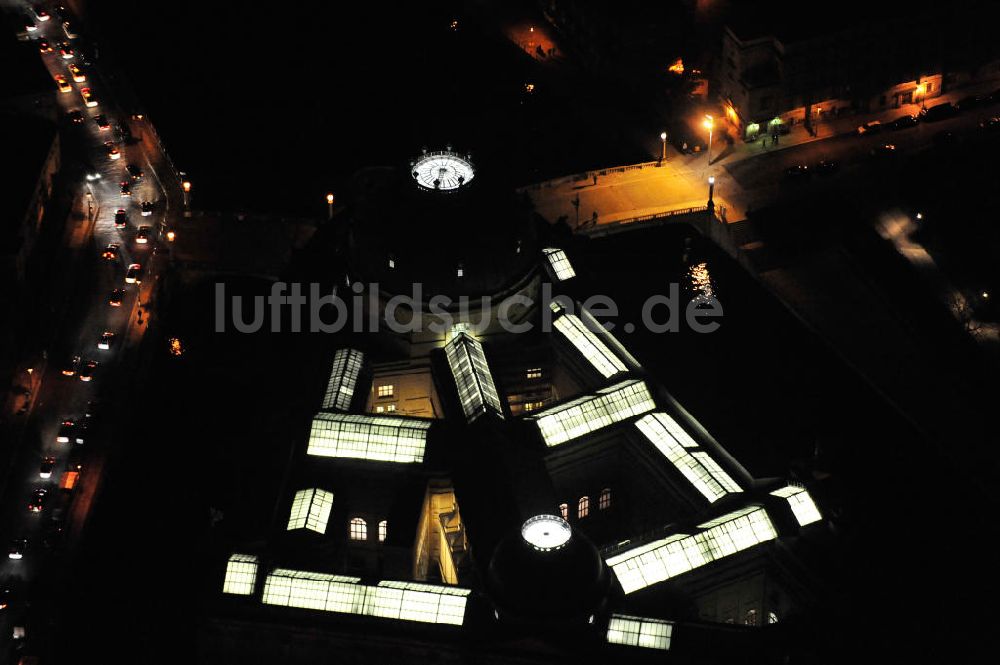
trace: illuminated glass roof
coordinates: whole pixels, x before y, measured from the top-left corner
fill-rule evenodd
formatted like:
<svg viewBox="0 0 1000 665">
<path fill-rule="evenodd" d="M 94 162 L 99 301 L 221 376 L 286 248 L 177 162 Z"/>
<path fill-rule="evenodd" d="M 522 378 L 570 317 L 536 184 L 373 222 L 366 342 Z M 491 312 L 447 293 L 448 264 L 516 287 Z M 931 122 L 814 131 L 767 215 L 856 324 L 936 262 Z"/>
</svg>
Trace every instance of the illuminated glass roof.
<svg viewBox="0 0 1000 665">
<path fill-rule="evenodd" d="M 300 490 L 295 495 L 291 509 L 287 526 L 287 530 L 306 528 L 324 534 L 326 530 L 329 517 L 332 508 L 333 494 L 324 490 L 311 488 Z"/>
<path fill-rule="evenodd" d="M 383 581 L 374 586 L 358 584 L 359 578 L 281 569 L 276 569 L 266 578 L 262 599 L 265 604 L 311 609 L 417 622 L 463 625 L 467 600 L 471 590 L 420 583 Z"/>
<path fill-rule="evenodd" d="M 571 527 L 564 519 L 554 515 L 539 515 L 529 519 L 522 525 L 521 532 L 522 536 L 526 542 L 539 551 L 549 551 L 563 547 L 568 543 L 571 537 Z"/>
<path fill-rule="evenodd" d="M 547 248 L 543 250 L 547 258 L 553 273 L 558 281 L 564 281 L 573 278 L 576 274 L 566 254 L 562 249 L 554 248 Z"/>
<path fill-rule="evenodd" d="M 445 347 L 447 360 L 456 384 L 464 413 L 469 421 L 474 420 L 489 410 L 503 418 L 503 413 L 497 391 L 485 357 L 481 343 L 466 333 L 462 332 L 452 337 Z"/>
<path fill-rule="evenodd" d="M 618 614 L 612 614 L 608 626 L 606 637 L 607 643 L 664 650 L 669 650 L 672 636 L 673 623 L 668 621 Z"/>
<path fill-rule="evenodd" d="M 650 586 L 777 537 L 777 533 L 764 508 L 751 506 L 697 526 L 701 531 L 692 535 L 678 534 L 624 551 L 607 559 L 607 563 L 615 574 L 625 593 L 630 593 Z"/>
<path fill-rule="evenodd" d="M 411 174 L 419 186 L 427 190 L 446 191 L 455 190 L 471 181 L 475 174 L 474 168 L 469 161 L 450 151 L 426 152 L 412 164 Z"/>
<path fill-rule="evenodd" d="M 581 319 L 572 313 L 565 313 L 553 322 L 554 328 L 565 337 L 604 378 L 608 378 L 616 374 L 627 371 L 627 366 L 608 347 L 596 334 L 586 327 Z"/>
<path fill-rule="evenodd" d="M 799 525 L 804 526 L 822 520 L 822 516 L 819 511 L 813 500 L 805 488 L 797 485 L 790 485 L 771 492 L 771 495 L 786 499 Z"/>
<path fill-rule="evenodd" d="M 307 451 L 309 455 L 405 463 L 422 462 L 428 429 L 433 421 L 409 418 L 330 413 L 319 413 L 313 418 Z"/>
<path fill-rule="evenodd" d="M 349 410 L 354 394 L 358 378 L 363 364 L 364 356 L 362 352 L 352 349 L 339 349 L 334 356 L 330 376 L 322 406 L 323 409 Z"/>
<path fill-rule="evenodd" d="M 650 411 L 656 407 L 645 383 L 641 380 L 627 380 L 561 405 L 557 405 L 540 412 L 532 418 L 536 421 L 547 446 L 556 446 L 604 427 Z"/>
<path fill-rule="evenodd" d="M 704 451 L 692 452 L 688 449 L 698 445 L 691 437 L 687 435 L 676 421 L 666 413 L 656 412 L 647 415 L 635 422 L 636 426 L 646 437 L 691 484 L 712 503 L 728 494 L 742 491 L 738 484 Z"/>
<path fill-rule="evenodd" d="M 240 595 L 249 595 L 253 593 L 257 577 L 259 564 L 258 559 L 255 555 L 233 553 L 228 559 L 223 588 L 224 593 Z"/>
</svg>

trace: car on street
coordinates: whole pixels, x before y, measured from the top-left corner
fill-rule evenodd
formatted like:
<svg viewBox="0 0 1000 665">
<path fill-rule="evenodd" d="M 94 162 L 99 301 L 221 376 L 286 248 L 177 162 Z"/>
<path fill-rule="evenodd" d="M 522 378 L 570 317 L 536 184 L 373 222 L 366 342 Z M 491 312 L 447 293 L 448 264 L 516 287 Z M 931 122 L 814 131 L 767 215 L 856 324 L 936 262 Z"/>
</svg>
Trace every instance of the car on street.
<svg viewBox="0 0 1000 665">
<path fill-rule="evenodd" d="M 115 288 L 111 293 L 109 298 L 109 302 L 110 306 L 115 307 L 119 307 L 122 305 L 125 293 L 124 289 L 120 288 Z"/>
<path fill-rule="evenodd" d="M 840 166 L 839 163 L 833 160 L 823 159 L 818 162 L 813 166 L 812 171 L 820 175 L 830 175 L 838 171 Z"/>
<path fill-rule="evenodd" d="M 60 74 L 54 76 L 58 88 L 61 93 L 67 93 L 72 91 L 72 85 L 68 81 L 66 77 Z"/>
<path fill-rule="evenodd" d="M 110 123 L 105 114 L 100 114 L 94 118 L 95 122 L 101 131 L 105 131 L 110 129 Z"/>
<path fill-rule="evenodd" d="M 1000 117 L 995 116 L 979 122 L 979 129 L 985 132 L 993 132 L 1000 131 Z"/>
<path fill-rule="evenodd" d="M 84 100 L 85 106 L 89 108 L 93 108 L 99 105 L 97 98 L 89 87 L 81 88 L 81 95 Z"/>
<path fill-rule="evenodd" d="M 51 16 L 45 9 L 42 5 L 38 4 L 33 4 L 31 7 L 32 14 L 37 21 L 41 22 L 45 22 L 50 20 Z"/>
<path fill-rule="evenodd" d="M 857 136 L 870 135 L 880 132 L 882 129 L 881 121 L 873 121 L 867 122 L 857 127 L 856 132 Z"/>
<path fill-rule="evenodd" d="M 894 144 L 889 143 L 885 143 L 871 149 L 870 154 L 874 157 L 887 157 L 895 155 L 896 147 Z"/>
<path fill-rule="evenodd" d="M 141 283 L 141 264 L 137 263 L 129 264 L 129 266 L 126 273 L 125 280 L 126 284 Z"/>
<path fill-rule="evenodd" d="M 807 179 L 810 175 L 810 171 L 808 165 L 804 164 L 796 164 L 786 168 L 784 171 L 785 180 L 800 181 Z"/>
<path fill-rule="evenodd" d="M 143 201 L 141 204 L 141 216 L 151 216 L 154 205 L 153 202 L 149 201 Z"/>
<path fill-rule="evenodd" d="M 123 197 L 130 197 L 132 193 L 131 190 L 131 183 L 127 181 L 122 181 L 120 184 L 120 195 Z"/>
<path fill-rule="evenodd" d="M 86 175 L 86 180 L 90 181 L 94 181 L 102 179 L 104 177 L 98 171 L 91 166 L 88 166 L 85 171 Z"/>
<path fill-rule="evenodd" d="M 109 243 L 105 249 L 102 253 L 102 258 L 110 261 L 114 261 L 118 258 L 120 250 L 120 245 L 117 243 Z"/>
<path fill-rule="evenodd" d="M 966 111 L 984 105 L 988 103 L 988 95 L 982 94 L 975 95 L 969 95 L 957 101 L 955 104 L 960 111 Z"/>
<path fill-rule="evenodd" d="M 66 42 L 60 42 L 57 46 L 59 50 L 60 56 L 64 59 L 70 59 L 74 58 L 76 54 L 74 49 Z"/>
<path fill-rule="evenodd" d="M 80 356 L 76 355 L 71 357 L 62 368 L 61 372 L 65 376 L 72 376 L 76 374 L 80 361 Z"/>
<path fill-rule="evenodd" d="M 115 336 L 113 332 L 105 331 L 100 337 L 97 345 L 99 350 L 109 350 L 113 341 Z"/>
<path fill-rule="evenodd" d="M 88 382 L 92 380 L 98 364 L 98 362 L 94 360 L 87 360 L 80 369 L 79 374 L 80 381 Z"/>
<path fill-rule="evenodd" d="M 46 503 L 48 495 L 48 490 L 43 488 L 39 488 L 34 490 L 28 504 L 28 511 L 34 513 L 38 513 L 42 511 Z"/>
<path fill-rule="evenodd" d="M 72 76 L 74 82 L 80 83 L 84 82 L 88 79 L 85 74 L 81 68 L 77 64 L 71 63 L 66 67 Z"/>
<path fill-rule="evenodd" d="M 131 163 L 126 165 L 126 171 L 133 181 L 136 182 L 140 181 L 143 178 L 144 174 L 141 168 Z"/>
<path fill-rule="evenodd" d="M 9 587 L 5 587 L 0 590 L 0 611 L 7 609 L 11 604 L 14 594 L 13 590 Z"/>
<path fill-rule="evenodd" d="M 37 26 L 33 17 L 28 14 L 23 14 L 23 24 L 26 31 L 30 33 L 38 31 L 38 26 Z"/>
<path fill-rule="evenodd" d="M 112 160 L 118 160 L 121 156 L 120 152 L 113 142 L 109 141 L 104 144 L 109 158 Z"/>
<path fill-rule="evenodd" d="M 143 225 L 138 228 L 135 240 L 136 243 L 142 245 L 147 245 L 152 231 L 151 226 Z"/>
<path fill-rule="evenodd" d="M 23 559 L 28 543 L 26 539 L 21 538 L 19 539 L 13 539 L 9 545 L 8 554 L 8 558 L 11 560 L 19 560 Z"/>
<path fill-rule="evenodd" d="M 39 471 L 39 477 L 42 479 L 47 479 L 51 478 L 52 472 L 55 465 L 55 457 L 48 456 L 43 458 L 40 464 Z"/>
<path fill-rule="evenodd" d="M 70 21 L 64 21 L 62 25 L 63 31 L 66 37 L 71 40 L 76 39 L 79 37 Z"/>
<path fill-rule="evenodd" d="M 49 41 L 43 39 L 38 42 L 38 46 L 40 53 L 44 54 L 47 53 L 51 53 L 55 50 Z"/>
<path fill-rule="evenodd" d="M 916 126 L 918 124 L 918 120 L 917 116 L 910 114 L 905 114 L 895 119 L 886 125 L 890 130 L 899 130 Z"/>
<path fill-rule="evenodd" d="M 122 209 L 118 209 L 115 214 L 114 223 L 116 229 L 126 229 L 128 222 L 128 216 L 126 210 Z"/>
<path fill-rule="evenodd" d="M 943 103 L 921 109 L 919 116 L 921 121 L 926 122 L 934 122 L 953 117 L 959 112 L 958 108 L 949 102 Z"/>
<path fill-rule="evenodd" d="M 82 112 L 78 109 L 74 109 L 66 113 L 67 117 L 75 124 L 82 124 L 84 121 L 84 117 Z"/>
<path fill-rule="evenodd" d="M 61 422 L 56 438 L 56 443 L 68 443 L 75 440 L 75 435 L 76 423 L 71 419 L 66 419 Z"/>
</svg>

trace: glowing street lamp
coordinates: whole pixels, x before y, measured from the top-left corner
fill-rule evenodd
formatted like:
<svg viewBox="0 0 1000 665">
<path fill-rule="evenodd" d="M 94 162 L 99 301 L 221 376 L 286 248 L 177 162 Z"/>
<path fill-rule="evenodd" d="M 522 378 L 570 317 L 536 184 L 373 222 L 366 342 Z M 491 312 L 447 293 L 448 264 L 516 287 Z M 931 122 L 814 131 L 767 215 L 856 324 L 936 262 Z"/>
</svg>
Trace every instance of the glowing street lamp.
<svg viewBox="0 0 1000 665">
<path fill-rule="evenodd" d="M 182 181 L 183 198 L 184 212 L 184 217 L 191 217 L 190 204 L 190 194 L 192 185 L 190 181 Z"/>
<path fill-rule="evenodd" d="M 707 150 L 708 156 L 708 164 L 711 165 L 711 151 L 713 134 L 714 124 L 714 120 L 712 116 L 706 113 L 703 125 L 708 131 L 708 146 Z"/>
<path fill-rule="evenodd" d="M 927 87 L 926 83 L 922 82 L 916 86 L 915 93 L 920 96 L 921 100 L 921 105 L 924 110 L 926 107 L 926 93 Z"/>
<path fill-rule="evenodd" d="M 666 151 L 667 133 L 664 131 L 660 133 L 661 144 L 662 143 L 661 161 L 666 161 Z"/>
<path fill-rule="evenodd" d="M 709 191 L 709 195 L 707 205 L 707 207 L 710 214 L 714 211 L 714 198 L 715 176 L 708 176 Z"/>
<path fill-rule="evenodd" d="M 328 193 L 326 196 L 326 201 L 328 205 L 328 219 L 332 221 L 333 213 L 333 209 L 335 198 L 334 193 Z"/>
</svg>

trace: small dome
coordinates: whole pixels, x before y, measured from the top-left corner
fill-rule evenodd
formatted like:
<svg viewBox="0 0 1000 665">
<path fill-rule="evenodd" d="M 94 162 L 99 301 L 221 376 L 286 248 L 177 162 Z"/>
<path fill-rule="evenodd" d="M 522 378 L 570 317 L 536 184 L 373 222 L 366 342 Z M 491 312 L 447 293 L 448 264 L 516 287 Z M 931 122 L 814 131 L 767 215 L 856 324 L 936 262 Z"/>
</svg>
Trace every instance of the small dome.
<svg viewBox="0 0 1000 665">
<path fill-rule="evenodd" d="M 519 531 L 505 537 L 495 551 L 489 566 L 488 584 L 501 619 L 552 625 L 583 624 L 603 608 L 610 586 L 610 575 L 596 548 L 582 533 L 573 530 L 566 521 L 554 515 L 539 515 L 526 521 Z"/>
</svg>

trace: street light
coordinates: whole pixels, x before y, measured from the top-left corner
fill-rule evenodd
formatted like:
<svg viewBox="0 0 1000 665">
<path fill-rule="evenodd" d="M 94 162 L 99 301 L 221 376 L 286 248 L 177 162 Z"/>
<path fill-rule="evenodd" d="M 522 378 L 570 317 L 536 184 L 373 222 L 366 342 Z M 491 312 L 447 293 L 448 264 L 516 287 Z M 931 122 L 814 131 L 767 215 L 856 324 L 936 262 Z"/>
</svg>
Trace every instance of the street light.
<svg viewBox="0 0 1000 665">
<path fill-rule="evenodd" d="M 183 213 L 185 217 L 191 217 L 190 204 L 190 194 L 192 185 L 190 181 L 185 181 L 182 182 L 183 197 L 184 213 Z"/>
<path fill-rule="evenodd" d="M 664 131 L 660 133 L 660 137 L 662 144 L 661 161 L 666 161 L 666 149 L 667 133 Z"/>
<path fill-rule="evenodd" d="M 707 150 L 708 156 L 708 164 L 711 165 L 711 152 L 713 133 L 714 124 L 714 120 L 712 116 L 706 113 L 703 125 L 708 130 L 709 134 L 708 146 Z"/>
<path fill-rule="evenodd" d="M 921 97 L 921 105 L 922 109 L 926 109 L 926 90 L 927 88 L 926 83 L 922 82 L 916 86 L 915 92 Z"/>
<path fill-rule="evenodd" d="M 709 192 L 709 196 L 707 206 L 709 212 L 712 213 L 714 210 L 714 196 L 715 176 L 708 176 Z"/>
<path fill-rule="evenodd" d="M 326 196 L 326 201 L 328 205 L 328 220 L 332 220 L 333 214 L 333 209 L 335 198 L 334 193 L 328 193 Z"/>
</svg>

